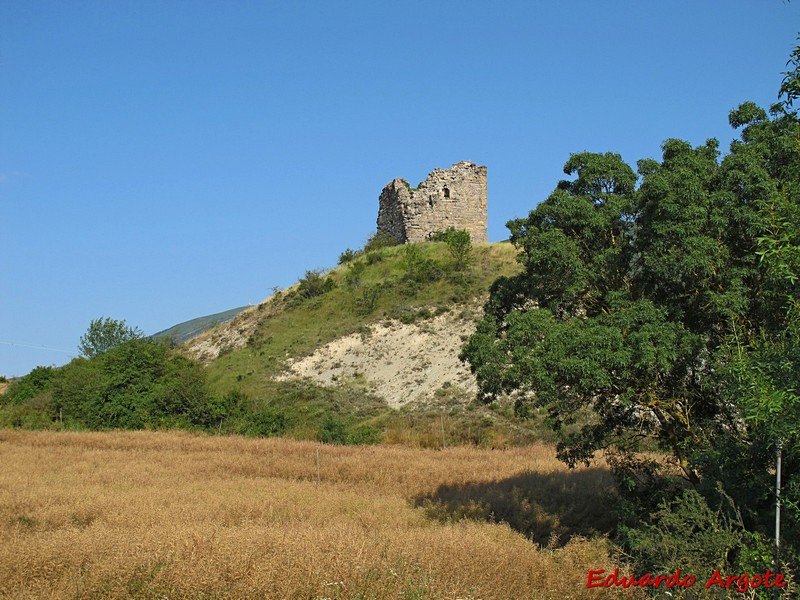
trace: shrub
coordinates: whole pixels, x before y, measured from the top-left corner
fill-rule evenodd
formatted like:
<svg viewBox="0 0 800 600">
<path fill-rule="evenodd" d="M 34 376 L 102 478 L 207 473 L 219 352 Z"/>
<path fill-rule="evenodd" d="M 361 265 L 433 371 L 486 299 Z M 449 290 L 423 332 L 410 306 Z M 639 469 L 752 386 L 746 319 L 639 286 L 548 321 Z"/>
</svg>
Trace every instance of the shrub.
<svg viewBox="0 0 800 600">
<path fill-rule="evenodd" d="M 390 235 L 383 233 L 377 232 L 371 236 L 364 248 L 364 252 L 366 253 L 388 247 L 399 245 L 401 243 Z"/>
<path fill-rule="evenodd" d="M 338 417 L 329 414 L 325 416 L 320 424 L 319 433 L 319 438 L 323 443 L 334 444 L 347 444 L 347 438 L 345 423 Z"/>
<path fill-rule="evenodd" d="M 330 277 L 326 277 L 318 270 L 309 270 L 299 281 L 299 293 L 301 297 L 306 299 L 315 297 L 323 294 L 334 288 L 334 282 Z"/>
<path fill-rule="evenodd" d="M 167 344 L 145 339 L 134 339 L 91 359 L 77 358 L 57 371 L 52 383 L 53 409 L 68 421 L 93 429 L 117 428 L 130 429 L 197 425 L 206 426 L 212 424 L 214 416 L 211 412 L 204 371 L 197 363 L 171 353 Z"/>
<path fill-rule="evenodd" d="M 267 409 L 260 412 L 254 413 L 250 418 L 251 425 L 250 432 L 260 436 L 276 436 L 285 432 L 287 424 L 286 421 L 286 415 L 279 411 Z"/>
<path fill-rule="evenodd" d="M 0 408 L 0 427 L 9 427 L 31 429 L 49 429 L 58 418 L 53 409 L 52 401 L 49 394 L 41 394 L 18 404 L 10 404 Z"/>
<path fill-rule="evenodd" d="M 361 253 L 361 251 L 355 251 L 349 248 L 348 248 L 343 252 L 341 253 L 338 260 L 338 264 L 342 265 L 343 264 L 350 263 L 356 259 Z"/>
<path fill-rule="evenodd" d="M 717 568 L 721 573 L 760 573 L 771 566 L 771 549 L 762 536 L 744 530 L 741 524 L 726 517 L 722 510 L 712 510 L 703 496 L 694 489 L 686 489 L 681 496 L 670 502 L 664 502 L 650 517 L 649 521 L 634 529 L 622 527 L 620 533 L 626 549 L 634 558 L 634 566 L 636 574 L 651 573 L 671 573 L 680 568 L 682 572 L 695 574 L 698 581 L 708 579 Z"/>
<path fill-rule="evenodd" d="M 6 404 L 20 404 L 28 400 L 45 393 L 50 390 L 52 380 L 55 373 L 55 369 L 51 367 L 46 367 L 40 366 L 35 368 L 28 374 L 12 383 L 6 392 L 2 397 L 2 402 Z"/>
<path fill-rule="evenodd" d="M 347 271 L 345 275 L 345 280 L 349 287 L 354 288 L 360 287 L 363 275 L 366 268 L 365 261 L 357 260 L 349 263 Z"/>
<path fill-rule="evenodd" d="M 319 434 L 319 439 L 324 443 L 342 445 L 360 445 L 375 444 L 380 442 L 382 438 L 382 434 L 379 430 L 372 426 L 364 424 L 349 428 L 347 423 L 343 418 L 330 414 L 326 414 L 320 423 Z"/>
<path fill-rule="evenodd" d="M 425 283 L 435 281 L 441 277 L 441 271 L 435 261 L 424 256 L 418 244 L 409 244 L 404 247 L 403 253 L 402 262 L 405 273 L 405 280 L 417 283 Z"/>
<path fill-rule="evenodd" d="M 442 232 L 435 232 L 429 237 L 433 241 L 444 242 L 447 246 L 448 251 L 453 260 L 453 267 L 455 271 L 462 271 L 468 266 L 472 256 L 472 246 L 470 234 L 465 230 L 459 230 L 451 227 Z"/>
<path fill-rule="evenodd" d="M 360 296 L 356 299 L 355 304 L 356 312 L 361 315 L 367 315 L 373 312 L 377 306 L 382 290 L 380 285 L 371 285 L 364 288 Z"/>
<path fill-rule="evenodd" d="M 352 428 L 347 437 L 347 443 L 351 445 L 368 445 L 377 444 L 382 441 L 383 435 L 381 431 L 373 426 L 365 424 Z"/>
</svg>

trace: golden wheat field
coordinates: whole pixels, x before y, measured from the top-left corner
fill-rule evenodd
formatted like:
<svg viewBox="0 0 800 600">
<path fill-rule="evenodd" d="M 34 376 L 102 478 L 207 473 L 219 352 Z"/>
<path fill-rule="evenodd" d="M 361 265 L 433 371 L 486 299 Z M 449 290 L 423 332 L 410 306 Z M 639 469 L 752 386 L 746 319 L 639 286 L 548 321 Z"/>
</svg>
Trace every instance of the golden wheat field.
<svg viewBox="0 0 800 600">
<path fill-rule="evenodd" d="M 343 447 L 288 440 L 201 436 L 176 432 L 39 432 L 0 430 L 0 595 L 4 598 L 197 598 L 279 598 L 283 599 L 362 598 L 617 598 L 623 590 L 586 589 L 587 570 L 616 566 L 602 538 L 589 539 L 591 522 L 603 527 L 607 511 L 602 497 L 610 493 L 608 473 L 601 468 L 569 471 L 554 459 L 552 447 L 541 446 L 499 451 L 461 447 L 439 451 L 390 446 Z"/>
</svg>

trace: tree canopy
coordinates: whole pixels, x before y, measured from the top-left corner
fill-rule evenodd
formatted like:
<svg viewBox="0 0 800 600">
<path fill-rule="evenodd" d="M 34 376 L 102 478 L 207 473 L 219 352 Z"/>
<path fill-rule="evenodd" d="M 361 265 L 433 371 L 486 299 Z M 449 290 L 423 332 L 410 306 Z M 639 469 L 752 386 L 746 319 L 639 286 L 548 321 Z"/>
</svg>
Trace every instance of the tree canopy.
<svg viewBox="0 0 800 600">
<path fill-rule="evenodd" d="M 128 326 L 124 320 L 120 321 L 106 317 L 102 317 L 92 320 L 87 330 L 80 338 L 79 350 L 82 356 L 88 358 L 95 357 L 134 339 L 140 339 L 144 333 L 138 328 Z"/>
<path fill-rule="evenodd" d="M 605 450 L 620 474 L 632 475 L 629 482 L 653 484 L 654 466 L 636 454 L 643 442 L 654 442 L 672 455 L 684 479 L 698 489 L 722 486 L 752 527 L 766 531 L 771 455 L 778 438 L 790 443 L 783 469 L 790 488 L 800 492 L 796 443 L 800 425 L 797 282 L 800 277 L 800 124 L 791 103 L 795 99 L 799 50 L 795 49 L 781 89 L 782 100 L 767 112 L 748 101 L 730 113 L 730 123 L 741 135 L 721 157 L 716 139 L 696 147 L 674 138 L 663 142 L 661 160 L 639 160 L 635 170 L 616 154 L 579 153 L 571 155 L 564 168 L 567 178 L 527 216 L 507 223 L 524 272 L 495 282 L 482 322 L 461 353 L 478 378 L 480 396 L 490 402 L 502 394 L 514 395 L 519 415 L 543 410 L 560 439 L 557 453 L 570 465 L 591 461 L 598 451 Z M 736 481 L 726 470 L 752 475 L 748 482 Z M 797 511 L 792 522 L 797 543 Z"/>
<path fill-rule="evenodd" d="M 119 428 L 134 429 L 149 427 L 208 425 L 213 417 L 205 376 L 201 366 L 181 356 L 171 353 L 167 343 L 136 338 L 121 344 L 91 359 L 77 358 L 60 369 L 53 382 L 52 393 L 54 408 L 65 419 L 91 429 Z"/>
</svg>

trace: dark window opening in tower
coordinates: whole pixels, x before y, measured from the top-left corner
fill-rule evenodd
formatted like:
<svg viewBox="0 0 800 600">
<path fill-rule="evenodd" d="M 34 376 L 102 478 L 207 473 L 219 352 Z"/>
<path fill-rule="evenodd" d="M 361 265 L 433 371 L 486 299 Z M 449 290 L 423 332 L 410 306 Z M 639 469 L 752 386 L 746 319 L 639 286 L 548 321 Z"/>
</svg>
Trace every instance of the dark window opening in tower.
<svg viewBox="0 0 800 600">
<path fill-rule="evenodd" d="M 450 192 L 448 188 L 446 186 L 443 190 L 445 199 L 446 198 L 450 198 Z"/>
</svg>

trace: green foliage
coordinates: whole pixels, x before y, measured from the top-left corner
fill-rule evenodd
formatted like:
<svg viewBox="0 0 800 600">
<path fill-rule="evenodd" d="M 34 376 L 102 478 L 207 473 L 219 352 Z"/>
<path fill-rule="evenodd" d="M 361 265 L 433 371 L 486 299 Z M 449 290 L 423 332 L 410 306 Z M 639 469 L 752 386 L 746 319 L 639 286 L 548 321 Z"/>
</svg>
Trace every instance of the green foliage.
<svg viewBox="0 0 800 600">
<path fill-rule="evenodd" d="M 344 443 L 351 445 L 369 445 L 378 444 L 382 441 L 383 437 L 381 430 L 376 427 L 366 423 L 351 425 Z"/>
<path fill-rule="evenodd" d="M 403 248 L 402 259 L 405 272 L 405 281 L 412 284 L 422 284 L 431 282 L 437 280 L 441 275 L 441 270 L 434 260 L 425 256 L 423 252 L 418 244 L 406 244 Z"/>
<path fill-rule="evenodd" d="M 525 273 L 496 283 L 484 321 L 464 351 L 478 377 L 484 397 L 491 399 L 501 393 L 520 389 L 529 401 L 548 410 L 554 428 L 563 433 L 559 453 L 571 464 L 591 459 L 595 451 L 611 445 L 634 450 L 640 437 L 651 436 L 672 453 L 688 479 L 697 482 L 699 475 L 691 466 L 691 451 L 704 431 L 718 430 L 720 415 L 735 419 L 735 410 L 715 382 L 720 371 L 711 367 L 733 324 L 766 318 L 754 246 L 762 217 L 761 205 L 775 189 L 771 174 L 763 170 L 763 146 L 756 153 L 750 144 L 738 143 L 720 164 L 714 140 L 696 148 L 675 139 L 663 144 L 663 162 L 640 161 L 641 186 L 634 189 L 635 174 L 616 155 L 574 155 L 564 168 L 576 180 L 564 182 L 527 218 L 509 222 L 513 241 L 520 249 Z M 579 424 L 589 406 L 594 420 L 567 434 L 564 426 Z M 757 139 L 751 129 L 746 138 Z M 734 121 L 747 119 L 743 112 Z"/>
<path fill-rule="evenodd" d="M 339 265 L 350 263 L 356 259 L 361 253 L 361 251 L 355 251 L 349 248 L 340 254 L 338 261 Z"/>
<path fill-rule="evenodd" d="M 323 419 L 320 425 L 320 430 L 319 434 L 321 442 L 332 444 L 345 444 L 347 440 L 347 435 L 345 425 L 342 419 L 328 413 Z"/>
<path fill-rule="evenodd" d="M 85 334 L 80 337 L 79 351 L 83 357 L 92 358 L 119 346 L 131 340 L 140 338 L 144 335 L 140 329 L 126 325 L 124 320 L 120 321 L 105 317 L 92 320 Z"/>
<path fill-rule="evenodd" d="M 360 296 L 356 298 L 355 303 L 356 312 L 361 315 L 368 315 L 376 310 L 382 291 L 382 286 L 375 284 L 377 285 L 370 285 L 363 288 Z"/>
<path fill-rule="evenodd" d="M 766 541 L 759 536 L 747 533 L 738 523 L 729 521 L 722 510 L 712 511 L 703 496 L 696 491 L 689 489 L 673 501 L 664 503 L 650 517 L 647 522 L 636 529 L 622 528 L 626 550 L 635 557 L 634 566 L 636 574 L 652 573 L 672 573 L 679 568 L 682 572 L 694 574 L 699 582 L 708 580 L 716 568 L 722 573 L 763 573 L 766 569 L 775 567 L 771 564 L 772 555 Z"/>
<path fill-rule="evenodd" d="M 794 153 L 787 151 L 791 139 L 799 140 L 800 126 L 793 116 L 783 116 L 774 120 L 754 119 L 746 127 L 742 137 L 757 141 L 753 146 L 771 148 L 773 152 L 762 152 L 760 158 L 775 175 L 776 184 L 759 201 L 764 217 L 755 243 L 760 279 L 759 313 L 757 319 L 733 322 L 728 336 L 720 348 L 715 366 L 722 383 L 721 392 L 728 401 L 737 405 L 746 426 L 734 433 L 726 431 L 720 442 L 732 450 L 715 456 L 712 450 L 706 450 L 704 469 L 723 481 L 727 470 L 746 473 L 747 484 L 729 480 L 725 486 L 741 502 L 748 527 L 764 532 L 770 531 L 775 498 L 769 492 L 774 484 L 770 471 L 774 463 L 774 453 L 778 443 L 784 446 L 783 537 L 797 548 L 800 544 L 800 468 L 797 446 L 800 428 L 800 315 L 798 311 L 800 268 L 800 180 L 796 171 L 800 164 L 800 146 L 796 146 Z M 793 549 L 784 549 L 784 557 L 791 554 Z"/>
<path fill-rule="evenodd" d="M 210 409 L 208 393 L 203 372 L 200 366 L 189 360 L 171 353 L 167 344 L 144 339 L 134 339 L 101 354 L 92 359 L 77 358 L 59 370 L 52 381 L 53 408 L 65 421 L 91 429 L 124 428 L 206 426 L 211 425 L 215 416 Z"/>
<path fill-rule="evenodd" d="M 50 390 L 52 380 L 56 371 L 53 367 L 46 367 L 40 366 L 35 368 L 28 374 L 12 383 L 4 395 L 0 397 L 0 401 L 4 404 L 21 404 L 31 399 L 46 393 Z"/>
<path fill-rule="evenodd" d="M 273 409 L 266 409 L 251 414 L 247 417 L 250 425 L 247 430 L 247 434 L 269 437 L 283 434 L 286 430 L 286 416 L 283 412 Z"/>
<path fill-rule="evenodd" d="M 361 287 L 363 276 L 367 266 L 366 262 L 361 260 L 354 260 L 348 264 L 348 266 L 345 277 L 345 280 L 348 286 L 352 288 L 357 288 Z"/>
<path fill-rule="evenodd" d="M 790 106 L 798 93 L 796 85 L 799 50 L 795 47 L 781 92 L 785 105 L 772 108 L 771 116 L 751 102 L 731 112 L 730 121 L 742 134 L 722 158 L 715 139 L 697 147 L 673 138 L 664 142 L 661 160 L 638 161 L 638 176 L 617 154 L 573 154 L 563 169 L 572 179 L 560 182 L 551 195 L 527 216 L 508 223 L 524 272 L 494 283 L 484 319 L 461 353 L 477 375 L 481 395 L 486 401 L 514 392 L 519 415 L 544 411 L 559 438 L 558 453 L 569 465 L 590 461 L 598 450 L 613 449 L 617 455 L 616 471 L 629 497 L 640 496 L 630 515 L 633 524 L 654 510 L 664 527 L 671 527 L 677 544 L 678 528 L 694 520 L 706 524 L 696 539 L 704 548 L 724 550 L 729 543 L 712 535 L 721 532 L 768 534 L 773 513 L 769 479 L 777 439 L 785 441 L 784 478 L 790 515 L 784 531 L 789 555 L 800 545 L 795 490 L 800 489 L 800 456 L 796 443 L 800 430 L 799 285 L 800 275 L 800 124 Z M 636 454 L 649 439 L 673 456 L 682 478 L 709 501 L 704 509 L 696 496 L 677 496 L 677 481 L 660 466 Z M 639 556 L 658 551 L 656 529 L 633 537 Z M 674 546 L 668 551 L 711 562 L 698 548 Z M 717 515 L 707 507 L 716 503 L 725 509 Z M 739 526 L 726 529 L 719 519 Z"/>
<path fill-rule="evenodd" d="M 453 269 L 457 272 L 461 272 L 468 266 L 471 259 L 472 247 L 470 234 L 464 230 L 458 230 L 453 227 L 449 227 L 446 231 L 434 233 L 431 237 L 431 241 L 439 241 L 444 242 L 453 261 Z"/>
<path fill-rule="evenodd" d="M 363 251 L 367 254 L 371 252 L 398 245 L 400 242 L 390 235 L 383 233 L 377 232 L 368 239 Z"/>
<path fill-rule="evenodd" d="M 314 270 L 308 270 L 305 274 L 299 281 L 299 294 L 301 298 L 308 299 L 321 295 L 333 289 L 335 284 L 332 278 L 324 276 L 320 271 Z"/>
<path fill-rule="evenodd" d="M 54 410 L 49 393 L 36 396 L 17 404 L 0 405 L 0 427 L 6 427 L 32 429 L 47 429 L 52 427 L 57 415 Z"/>
<path fill-rule="evenodd" d="M 348 419 L 330 413 L 325 415 L 320 424 L 319 431 L 319 439 L 322 443 L 345 445 L 368 445 L 380 443 L 382 436 L 380 430 L 368 424 L 363 424 L 354 425 L 352 422 L 348 423 Z"/>
<path fill-rule="evenodd" d="M 371 424 L 372 420 L 386 410 L 386 404 L 351 386 L 327 388 L 305 381 L 273 382 L 256 398 L 238 389 L 223 395 L 223 409 L 217 413 L 214 428 L 220 433 L 256 436 L 289 436 L 340 444 L 370 444 L 380 442 L 382 436 L 380 430 Z"/>
<path fill-rule="evenodd" d="M 793 50 L 787 63 L 787 66 L 792 68 L 789 71 L 785 72 L 779 92 L 779 98 L 782 98 L 781 104 L 784 109 L 791 111 L 793 108 L 793 102 L 800 97 L 800 45 L 796 45 Z M 797 39 L 800 40 L 800 34 Z"/>
<path fill-rule="evenodd" d="M 223 395 L 210 397 L 208 403 L 208 412 L 210 424 L 213 425 L 219 423 L 218 429 L 221 429 L 221 425 L 227 419 L 234 419 L 242 417 L 248 410 L 248 397 L 239 390 L 232 390 Z"/>
</svg>

